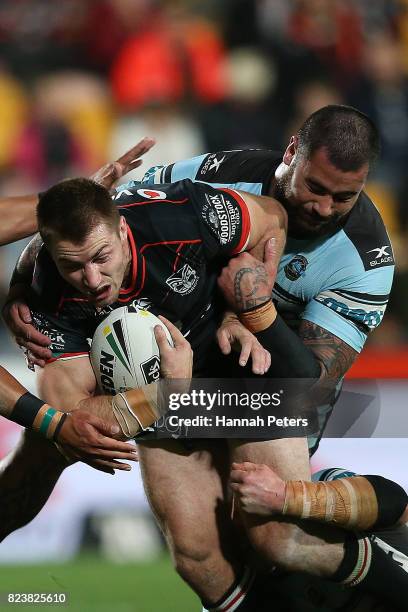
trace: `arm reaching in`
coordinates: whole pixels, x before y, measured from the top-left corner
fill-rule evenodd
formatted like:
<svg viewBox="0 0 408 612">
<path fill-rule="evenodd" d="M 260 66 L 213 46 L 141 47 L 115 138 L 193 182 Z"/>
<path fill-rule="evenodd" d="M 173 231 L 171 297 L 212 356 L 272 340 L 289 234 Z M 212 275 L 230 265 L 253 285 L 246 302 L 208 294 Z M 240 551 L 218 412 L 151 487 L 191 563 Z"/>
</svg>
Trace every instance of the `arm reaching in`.
<svg viewBox="0 0 408 612">
<path fill-rule="evenodd" d="M 268 516 L 278 515 L 289 516 L 299 519 L 322 522 L 352 530 L 363 530 L 380 529 L 405 522 L 408 517 L 408 496 L 401 486 L 388 479 L 374 475 L 348 477 L 326 482 L 294 481 L 284 481 L 268 466 L 246 462 L 233 464 L 230 479 L 232 488 L 242 508 L 245 512 Z"/>
<path fill-rule="evenodd" d="M 47 438 L 62 444 L 66 444 L 73 448 L 79 457 L 84 460 L 97 456 L 102 460 L 123 459 L 134 461 L 136 457 L 134 448 L 130 445 L 121 441 L 115 440 L 112 436 L 120 432 L 119 426 L 108 424 L 100 418 L 81 409 L 71 413 L 65 413 L 55 409 L 31 394 L 8 372 L 0 366 L 0 414 L 5 417 L 25 427 L 32 429 Z M 119 463 L 115 466 L 119 469 L 131 469 Z"/>
<path fill-rule="evenodd" d="M 0 198 L 0 216 L 2 220 L 0 228 L 0 245 L 4 245 L 21 239 L 34 234 L 37 230 L 36 208 L 38 203 L 38 194 L 23 196 L 15 196 Z M 144 138 L 122 156 L 115 161 L 107 164 L 98 170 L 91 178 L 97 182 L 110 189 L 114 186 L 115 182 L 132 170 L 138 167 L 143 163 L 140 158 L 155 145 L 155 140 L 150 137 Z"/>
</svg>

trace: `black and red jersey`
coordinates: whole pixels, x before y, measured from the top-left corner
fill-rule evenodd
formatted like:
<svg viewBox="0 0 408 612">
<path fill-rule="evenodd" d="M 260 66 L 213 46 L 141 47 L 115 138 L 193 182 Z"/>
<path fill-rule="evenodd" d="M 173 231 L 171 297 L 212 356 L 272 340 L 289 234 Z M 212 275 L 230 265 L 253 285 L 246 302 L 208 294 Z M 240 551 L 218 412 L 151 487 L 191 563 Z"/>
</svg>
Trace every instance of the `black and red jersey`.
<svg viewBox="0 0 408 612">
<path fill-rule="evenodd" d="M 89 352 L 89 341 L 97 325 L 111 310 L 121 306 L 128 306 L 129 311 L 146 308 L 157 314 L 162 314 L 179 325 L 195 351 L 199 348 L 204 349 L 214 337 L 217 316 L 216 301 L 216 278 L 226 258 L 244 250 L 249 238 L 250 222 L 247 207 L 238 192 L 184 180 L 174 184 L 148 188 L 139 185 L 117 191 L 113 198 L 128 227 L 128 237 L 132 255 L 131 270 L 127 285 L 122 288 L 117 302 L 100 310 L 61 278 L 46 248 L 42 248 L 37 258 L 33 280 L 31 306 L 37 327 L 51 338 L 53 358 L 72 358 Z"/>
</svg>

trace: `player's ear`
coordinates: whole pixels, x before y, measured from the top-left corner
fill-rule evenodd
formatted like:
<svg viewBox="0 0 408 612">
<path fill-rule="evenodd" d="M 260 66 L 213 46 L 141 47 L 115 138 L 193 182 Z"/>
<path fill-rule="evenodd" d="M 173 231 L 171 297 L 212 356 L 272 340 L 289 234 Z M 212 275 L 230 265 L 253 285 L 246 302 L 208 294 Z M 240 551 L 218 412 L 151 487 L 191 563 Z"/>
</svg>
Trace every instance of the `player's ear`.
<svg viewBox="0 0 408 612">
<path fill-rule="evenodd" d="M 289 166 L 293 159 L 296 153 L 298 146 L 298 136 L 296 135 L 292 135 L 289 143 L 285 151 L 283 158 L 283 162 L 287 165 Z"/>
<path fill-rule="evenodd" d="M 125 218 L 122 216 L 120 216 L 119 227 L 119 233 L 121 241 L 126 241 L 127 239 L 127 224 Z"/>
</svg>

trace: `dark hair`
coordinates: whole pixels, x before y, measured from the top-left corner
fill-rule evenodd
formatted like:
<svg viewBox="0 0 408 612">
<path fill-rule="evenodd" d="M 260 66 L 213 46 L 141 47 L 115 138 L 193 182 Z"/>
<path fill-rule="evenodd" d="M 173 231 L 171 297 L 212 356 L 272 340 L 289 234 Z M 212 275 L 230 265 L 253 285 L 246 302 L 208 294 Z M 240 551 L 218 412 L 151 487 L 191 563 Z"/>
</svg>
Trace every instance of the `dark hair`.
<svg viewBox="0 0 408 612">
<path fill-rule="evenodd" d="M 103 222 L 113 227 L 118 226 L 120 217 L 117 209 L 112 200 L 108 191 L 100 185 L 89 179 L 77 178 L 63 181 L 50 188 L 41 195 L 37 209 L 37 215 L 39 230 L 42 238 L 47 245 L 55 234 L 75 243 L 82 243 L 95 226 Z"/>
<path fill-rule="evenodd" d="M 363 113 L 352 107 L 343 105 L 329 105 L 318 110 L 308 117 L 298 132 L 299 142 L 299 152 L 309 159 L 314 152 L 321 148 L 326 148 L 330 162 L 337 168 L 345 172 L 357 170 L 367 163 L 372 164 L 379 157 L 380 147 L 378 130 L 370 118 Z"/>
</svg>

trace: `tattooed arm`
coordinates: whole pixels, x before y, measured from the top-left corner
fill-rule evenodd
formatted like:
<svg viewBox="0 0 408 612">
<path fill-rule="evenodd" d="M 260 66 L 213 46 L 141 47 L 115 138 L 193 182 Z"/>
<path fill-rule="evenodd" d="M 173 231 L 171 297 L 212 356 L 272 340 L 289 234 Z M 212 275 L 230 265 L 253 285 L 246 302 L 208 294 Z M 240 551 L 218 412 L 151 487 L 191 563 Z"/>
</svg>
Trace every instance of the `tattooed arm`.
<svg viewBox="0 0 408 612">
<path fill-rule="evenodd" d="M 344 376 L 355 360 L 359 353 L 338 337 L 316 324 L 303 319 L 299 331 L 299 336 L 304 344 L 312 351 L 320 365 L 322 379 L 329 379 L 336 382 Z"/>
<path fill-rule="evenodd" d="M 354 351 L 337 338 L 331 335 L 325 330 L 305 321 L 299 335 L 290 329 L 278 314 L 272 324 L 255 333 L 255 337 L 271 355 L 271 367 L 268 375 L 276 377 L 323 379 L 338 380 L 346 371 L 356 356 Z M 272 291 L 276 276 L 279 259 L 273 242 L 268 241 L 265 246 L 264 263 L 246 252 L 231 260 L 219 278 L 219 285 L 227 301 L 235 312 L 241 313 L 271 303 Z"/>
</svg>

